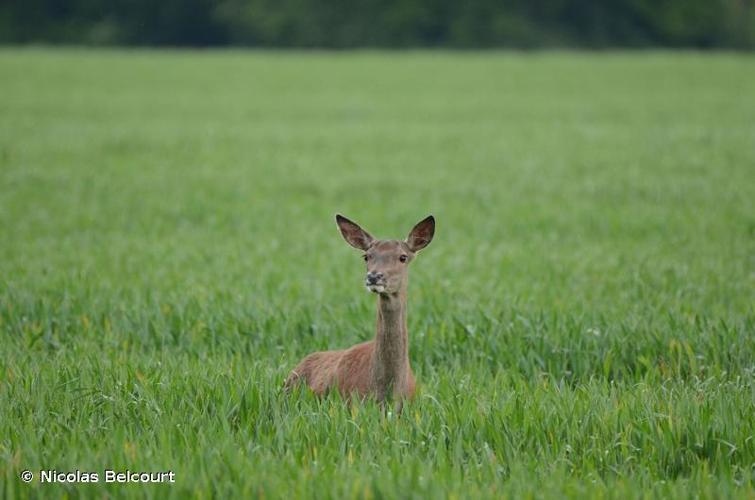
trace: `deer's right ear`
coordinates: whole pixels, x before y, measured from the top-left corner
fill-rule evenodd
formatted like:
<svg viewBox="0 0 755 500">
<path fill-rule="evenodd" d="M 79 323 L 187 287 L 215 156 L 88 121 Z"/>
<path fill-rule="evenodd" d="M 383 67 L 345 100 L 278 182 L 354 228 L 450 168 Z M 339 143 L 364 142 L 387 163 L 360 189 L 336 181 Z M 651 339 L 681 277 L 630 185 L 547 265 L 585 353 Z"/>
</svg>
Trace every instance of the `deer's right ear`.
<svg viewBox="0 0 755 500">
<path fill-rule="evenodd" d="M 434 216 L 430 215 L 415 225 L 411 231 L 406 241 L 412 252 L 416 252 L 424 248 L 432 241 L 435 230 L 435 221 Z"/>
<path fill-rule="evenodd" d="M 361 228 L 359 225 L 337 213 L 336 216 L 336 222 L 343 237 L 352 247 L 362 250 L 367 250 L 374 240 L 372 236 Z"/>
</svg>

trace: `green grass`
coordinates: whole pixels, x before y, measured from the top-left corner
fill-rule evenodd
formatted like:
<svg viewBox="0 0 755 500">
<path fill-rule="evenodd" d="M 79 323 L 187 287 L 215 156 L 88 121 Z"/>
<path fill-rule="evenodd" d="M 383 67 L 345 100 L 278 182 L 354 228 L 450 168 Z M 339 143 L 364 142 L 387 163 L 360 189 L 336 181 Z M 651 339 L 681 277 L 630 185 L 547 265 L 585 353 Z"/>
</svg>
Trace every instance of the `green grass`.
<svg viewBox="0 0 755 500">
<path fill-rule="evenodd" d="M 751 55 L 676 53 L 386 53 L 104 52 L 4 49 L 0 55 L 0 490 L 6 496 L 289 497 L 603 497 L 686 496 L 752 498 L 755 493 L 755 60 Z M 409 303 L 410 354 L 420 393 L 400 417 L 384 417 L 374 404 L 347 406 L 335 396 L 320 401 L 303 391 L 286 397 L 279 389 L 288 370 L 309 351 L 352 345 L 373 335 L 375 299 L 362 288 L 363 262 L 338 234 L 332 217 L 338 210 L 380 237 L 403 237 L 415 222 L 432 212 L 439 223 L 435 239 L 413 264 Z M 87 485 L 22 483 L 20 470 L 97 471 L 108 469 L 175 470 L 175 485 Z"/>
</svg>

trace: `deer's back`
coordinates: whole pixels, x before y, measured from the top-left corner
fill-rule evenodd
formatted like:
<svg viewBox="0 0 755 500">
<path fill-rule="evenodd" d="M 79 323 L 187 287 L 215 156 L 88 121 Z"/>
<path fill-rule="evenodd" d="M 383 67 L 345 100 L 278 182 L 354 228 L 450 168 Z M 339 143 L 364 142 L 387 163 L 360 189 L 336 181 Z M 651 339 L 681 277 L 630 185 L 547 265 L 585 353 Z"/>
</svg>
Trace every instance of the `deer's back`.
<svg viewBox="0 0 755 500">
<path fill-rule="evenodd" d="M 326 351 L 315 352 L 305 357 L 294 369 L 288 377 L 285 386 L 289 387 L 300 382 L 306 383 L 312 391 L 319 395 L 324 394 L 328 389 L 336 387 L 344 396 L 348 396 L 355 392 L 365 396 L 370 392 L 371 370 L 374 348 L 374 341 L 368 341 L 354 346 L 346 350 Z"/>
<path fill-rule="evenodd" d="M 285 383 L 286 387 L 290 387 L 298 383 L 306 383 L 309 388 L 318 395 L 322 395 L 330 389 L 337 388 L 344 397 L 349 397 L 356 394 L 362 397 L 376 394 L 378 388 L 374 386 L 373 373 L 374 353 L 375 345 L 374 341 L 367 341 L 344 350 L 315 352 L 305 357 L 290 374 Z M 398 387 L 394 387 L 395 394 L 410 398 L 414 397 L 415 389 L 415 379 L 409 366 L 406 379 L 402 381 Z"/>
</svg>

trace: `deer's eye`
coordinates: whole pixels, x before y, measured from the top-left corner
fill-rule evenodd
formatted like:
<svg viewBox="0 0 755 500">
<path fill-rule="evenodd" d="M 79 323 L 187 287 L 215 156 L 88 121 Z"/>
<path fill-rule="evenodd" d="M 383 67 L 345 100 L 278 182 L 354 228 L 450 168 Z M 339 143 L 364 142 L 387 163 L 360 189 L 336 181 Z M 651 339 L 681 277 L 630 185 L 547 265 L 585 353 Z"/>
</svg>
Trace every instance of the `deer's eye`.
<svg viewBox="0 0 755 500">
<path fill-rule="evenodd" d="M 364 253 L 363 258 L 365 262 L 369 260 L 369 257 L 366 253 L 365 255 Z"/>
<path fill-rule="evenodd" d="M 404 263 L 405 262 L 407 261 L 407 255 L 401 255 L 399 258 L 400 262 Z"/>
</svg>

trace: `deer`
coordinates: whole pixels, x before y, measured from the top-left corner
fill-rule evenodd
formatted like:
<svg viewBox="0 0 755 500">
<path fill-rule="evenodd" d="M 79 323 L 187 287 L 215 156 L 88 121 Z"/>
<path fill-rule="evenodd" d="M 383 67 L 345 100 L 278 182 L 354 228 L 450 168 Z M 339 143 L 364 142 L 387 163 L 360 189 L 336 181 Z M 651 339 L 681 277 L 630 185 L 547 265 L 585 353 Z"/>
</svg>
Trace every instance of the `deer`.
<svg viewBox="0 0 755 500">
<path fill-rule="evenodd" d="M 315 352 L 304 357 L 288 376 L 283 387 L 288 391 L 293 387 L 305 383 L 316 395 L 321 396 L 332 390 L 336 390 L 348 401 L 355 395 L 362 399 L 375 398 L 383 407 L 387 399 L 399 400 L 398 410 L 400 414 L 404 400 L 411 400 L 415 394 L 416 382 L 410 366 L 407 324 L 407 297 L 409 265 L 419 251 L 427 247 L 434 237 L 435 219 L 430 215 L 415 225 L 405 240 L 382 240 L 374 238 L 356 223 L 337 213 L 336 223 L 345 241 L 354 248 L 362 251 L 367 271 L 364 283 L 367 290 L 377 296 L 376 334 L 373 340 L 357 344 L 347 349 Z"/>
</svg>

